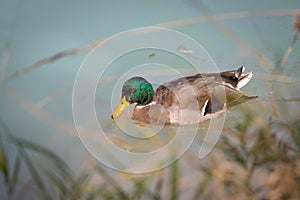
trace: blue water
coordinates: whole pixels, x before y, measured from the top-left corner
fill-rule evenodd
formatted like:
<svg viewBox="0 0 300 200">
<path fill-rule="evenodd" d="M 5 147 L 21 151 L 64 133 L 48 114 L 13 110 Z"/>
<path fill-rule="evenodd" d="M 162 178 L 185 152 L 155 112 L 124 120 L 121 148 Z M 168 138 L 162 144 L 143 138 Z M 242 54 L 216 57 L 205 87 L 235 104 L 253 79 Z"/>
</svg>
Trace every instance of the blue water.
<svg viewBox="0 0 300 200">
<path fill-rule="evenodd" d="M 100 39 L 104 39 L 120 32 L 136 28 L 148 26 L 166 26 L 183 33 L 200 43 L 209 53 L 220 70 L 227 70 L 236 68 L 242 65 L 246 66 L 246 70 L 255 72 L 253 79 L 244 90 L 247 94 L 258 95 L 264 99 L 274 95 L 274 91 L 270 91 L 267 81 L 262 76 L 271 74 L 269 63 L 278 65 L 278 61 L 282 58 L 295 33 L 293 26 L 296 9 L 300 9 L 299 1 L 246 1 L 242 3 L 236 0 L 224 1 L 198 1 L 194 0 L 178 1 L 95 1 L 42 1 L 0 0 L 0 39 L 1 77 L 8 77 L 13 73 L 42 59 L 53 55 L 58 52 L 77 47 L 83 47 Z M 74 170 L 80 170 L 88 154 L 84 149 L 76 134 L 68 129 L 61 126 L 62 124 L 73 127 L 72 104 L 72 88 L 78 69 L 89 52 L 83 51 L 75 55 L 67 56 L 50 63 L 44 64 L 26 74 L 18 76 L 8 81 L 1 82 L 0 94 L 0 118 L 7 124 L 12 134 L 42 144 L 62 156 L 71 165 Z M 299 89 L 300 77 L 299 69 L 300 57 L 300 43 L 298 39 L 281 75 L 294 79 L 289 84 L 278 82 L 279 86 L 284 89 L 277 93 L 274 97 L 296 97 L 300 93 Z M 107 118 L 107 127 L 113 122 L 109 119 L 109 110 L 111 105 L 109 97 L 113 84 L 117 79 L 127 68 L 123 64 L 121 71 L 116 61 L 116 67 L 107 72 L 108 81 L 98 87 L 103 91 L 95 95 L 99 100 L 98 117 L 102 119 Z M 165 59 L 172 67 L 184 70 L 186 62 L 163 52 L 156 51 L 153 58 L 148 56 L 155 51 L 145 50 L 124 57 L 119 63 L 127 63 L 129 69 L 131 63 L 136 65 L 145 62 L 161 62 Z M 205 20 L 197 22 L 178 25 L 173 25 L 168 22 L 174 22 L 186 19 L 201 19 L 207 15 L 223 14 L 264 11 L 265 10 L 286 10 L 284 14 L 271 13 L 266 16 L 261 13 L 250 16 L 240 16 L 212 21 Z M 290 103 L 288 120 L 299 116 L 299 103 Z M 47 97 L 59 93 L 39 108 L 34 107 Z M 163 77 L 167 80 L 177 75 Z M 3 62 L 8 54 L 8 62 Z M 113 99 L 114 104 L 120 100 Z M 107 111 L 101 111 L 101 106 Z M 288 13 L 287 9 L 294 9 Z M 298 110 L 293 109 L 298 106 Z M 43 113 L 47 113 L 46 118 Z"/>
</svg>

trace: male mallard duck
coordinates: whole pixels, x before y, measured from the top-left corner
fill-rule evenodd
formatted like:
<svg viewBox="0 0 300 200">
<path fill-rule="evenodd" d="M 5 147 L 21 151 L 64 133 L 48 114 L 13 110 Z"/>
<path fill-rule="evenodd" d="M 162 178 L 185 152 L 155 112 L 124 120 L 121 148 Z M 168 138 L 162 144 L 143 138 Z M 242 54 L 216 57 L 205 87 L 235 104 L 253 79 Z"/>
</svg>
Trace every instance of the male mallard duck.
<svg viewBox="0 0 300 200">
<path fill-rule="evenodd" d="M 257 96 L 253 96 L 249 97 L 242 94 L 239 89 L 247 84 L 252 77 L 252 72 L 244 74 L 243 73 L 245 69 L 243 66 L 235 70 L 225 71 L 220 73 L 200 74 L 181 78 L 165 83 L 157 88 L 155 94 L 151 84 L 145 79 L 141 77 L 134 77 L 128 80 L 123 84 L 122 91 L 122 99 L 112 115 L 113 119 L 122 113 L 130 104 L 137 103 L 133 110 L 132 117 L 135 120 L 143 124 L 191 124 L 200 122 L 211 118 L 217 114 L 235 105 L 257 98 Z"/>
</svg>

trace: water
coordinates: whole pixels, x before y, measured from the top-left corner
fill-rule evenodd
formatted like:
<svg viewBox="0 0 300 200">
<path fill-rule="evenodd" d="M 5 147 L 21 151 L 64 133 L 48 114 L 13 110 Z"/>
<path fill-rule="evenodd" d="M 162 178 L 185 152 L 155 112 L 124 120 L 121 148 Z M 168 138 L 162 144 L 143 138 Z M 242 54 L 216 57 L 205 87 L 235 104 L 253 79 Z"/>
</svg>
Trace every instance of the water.
<svg viewBox="0 0 300 200">
<path fill-rule="evenodd" d="M 220 71 L 232 69 L 244 65 L 247 71 L 253 71 L 254 75 L 252 81 L 242 90 L 249 95 L 257 95 L 261 97 L 262 102 L 249 105 L 258 115 L 267 120 L 269 111 L 269 97 L 273 97 L 278 103 L 277 108 L 281 117 L 287 121 L 300 120 L 299 100 L 283 102 L 282 98 L 290 99 L 300 97 L 299 85 L 300 81 L 299 62 L 300 44 L 298 39 L 281 72 L 273 73 L 284 55 L 296 32 L 293 26 L 294 14 L 300 10 L 298 1 L 248 2 L 241 3 L 233 0 L 224 2 L 206 1 L 151 1 L 147 2 L 133 1 L 129 3 L 93 1 L 86 3 L 79 1 L 66 1 L 62 2 L 48 1 L 39 2 L 29 1 L 4 1 L 0 1 L 0 51 L 1 59 L 0 72 L 1 78 L 8 77 L 15 72 L 29 66 L 37 61 L 67 49 L 85 46 L 99 39 L 104 39 L 114 34 L 134 28 L 156 25 L 173 29 L 182 32 L 200 43 L 210 54 Z M 72 110 L 72 89 L 76 74 L 88 51 L 83 51 L 79 53 L 65 56 L 54 61 L 42 64 L 27 73 L 21 74 L 1 83 L 0 117 L 8 126 L 12 134 L 40 144 L 49 148 L 64 158 L 75 171 L 79 171 L 85 167 L 84 162 L 89 159 L 89 155 L 84 149 L 74 128 Z M 146 140 L 135 141 L 127 136 L 121 135 L 119 130 L 110 118 L 112 107 L 118 103 L 119 99 L 115 98 L 111 101 L 111 94 L 116 82 L 122 74 L 135 66 L 151 62 L 160 63 L 170 66 L 186 75 L 195 73 L 189 64 L 177 56 L 157 49 L 143 49 L 135 52 L 131 52 L 116 60 L 105 74 L 106 79 L 101 80 L 96 91 L 96 112 L 101 125 L 122 148 L 132 148 L 132 151 L 139 152 L 147 151 L 152 148 L 158 149 L 174 137 L 173 128 L 164 129 L 163 134 L 152 138 L 150 143 Z M 166 81 L 179 77 L 177 73 L 157 69 L 145 74 L 156 86 Z M 205 131 L 206 124 L 201 126 L 197 140 L 198 145 L 192 146 L 191 153 L 196 156 L 204 135 L 201 131 Z M 226 124 L 234 123 L 229 119 L 236 120 L 240 109 L 236 108 L 229 112 L 226 119 Z M 179 43 L 174 46 L 188 49 L 188 45 Z M 128 126 L 126 119 L 120 122 Z M 130 122 L 129 129 L 135 123 Z M 204 16 L 213 16 L 217 18 L 209 18 Z M 261 108 L 265 112 L 258 112 Z"/>
</svg>

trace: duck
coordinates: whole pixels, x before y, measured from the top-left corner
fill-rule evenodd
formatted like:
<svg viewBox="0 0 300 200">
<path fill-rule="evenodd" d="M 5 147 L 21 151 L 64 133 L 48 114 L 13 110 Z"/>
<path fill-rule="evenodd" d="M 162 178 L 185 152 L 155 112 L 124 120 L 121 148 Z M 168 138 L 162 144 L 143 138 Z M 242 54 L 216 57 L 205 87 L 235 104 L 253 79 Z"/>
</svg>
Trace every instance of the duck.
<svg viewBox="0 0 300 200">
<path fill-rule="evenodd" d="M 253 72 L 244 73 L 246 67 L 242 66 L 235 70 L 230 70 L 219 73 L 199 73 L 194 75 L 178 78 L 169 82 L 162 84 L 154 91 L 152 84 L 148 82 L 145 78 L 137 76 L 131 78 L 124 82 L 122 89 L 122 93 L 120 102 L 112 114 L 111 118 L 116 119 L 130 104 L 135 104 L 130 117 L 139 124 L 172 125 L 182 125 L 195 124 L 216 117 L 220 114 L 236 105 L 244 103 L 259 97 L 257 96 L 246 96 L 239 90 L 243 87 L 250 81 L 253 75 Z"/>
</svg>

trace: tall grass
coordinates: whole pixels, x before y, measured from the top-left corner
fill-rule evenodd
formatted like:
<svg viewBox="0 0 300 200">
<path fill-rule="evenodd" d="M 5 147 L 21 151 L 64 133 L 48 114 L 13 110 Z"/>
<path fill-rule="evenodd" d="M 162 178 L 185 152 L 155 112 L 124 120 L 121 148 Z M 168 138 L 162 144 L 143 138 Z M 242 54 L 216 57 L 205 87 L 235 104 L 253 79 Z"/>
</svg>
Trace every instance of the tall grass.
<svg viewBox="0 0 300 200">
<path fill-rule="evenodd" d="M 199 161 L 196 168 L 201 177 L 190 181 L 194 181 L 194 190 L 192 194 L 193 199 L 300 199 L 300 119 L 288 123 L 271 116 L 268 123 L 262 123 L 261 119 L 250 110 L 246 108 L 243 112 L 243 118 L 234 124 L 230 132 L 222 135 L 221 139 L 211 154 L 206 158 Z M 9 199 L 18 199 L 22 198 L 33 189 L 37 189 L 38 199 L 167 199 L 181 199 L 185 187 L 183 180 L 187 174 L 181 166 L 181 160 L 177 161 L 170 167 L 158 172 L 141 175 L 134 175 L 110 172 L 99 164 L 95 165 L 90 169 L 76 175 L 62 159 L 50 150 L 29 141 L 12 136 L 4 123 L 1 123 L 0 158 L 1 175 L 6 188 L 5 192 Z M 30 184 L 22 182 L 22 173 L 29 173 Z M 16 151 L 14 161 L 7 153 L 13 146 Z M 119 177 L 125 178 L 130 187 L 119 182 Z M 99 177 L 98 181 L 93 181 L 94 176 Z M 183 157 L 188 163 L 190 158 Z"/>
</svg>

